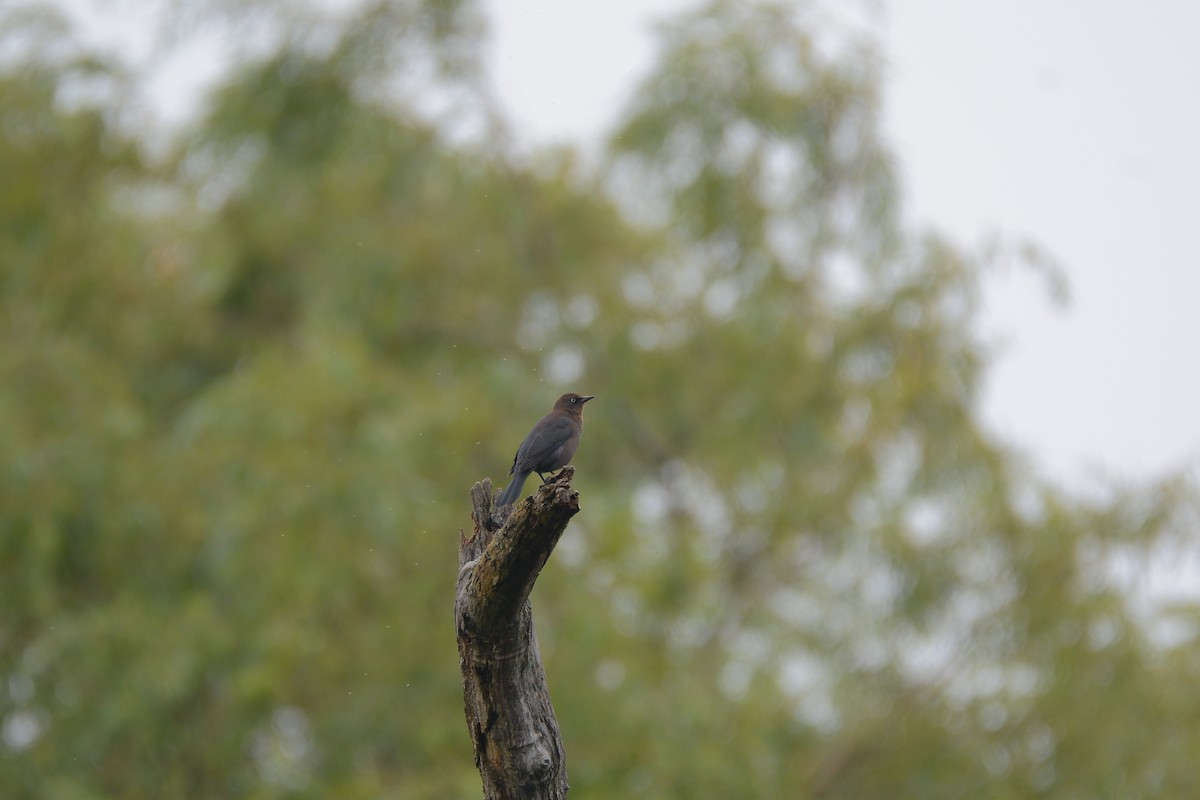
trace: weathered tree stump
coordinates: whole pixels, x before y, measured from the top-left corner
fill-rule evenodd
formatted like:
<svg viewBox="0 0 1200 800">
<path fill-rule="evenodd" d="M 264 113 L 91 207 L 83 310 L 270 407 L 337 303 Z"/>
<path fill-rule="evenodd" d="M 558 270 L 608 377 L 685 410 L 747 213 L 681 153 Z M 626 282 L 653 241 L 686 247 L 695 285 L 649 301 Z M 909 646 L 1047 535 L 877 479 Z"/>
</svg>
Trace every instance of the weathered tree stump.
<svg viewBox="0 0 1200 800">
<path fill-rule="evenodd" d="M 578 494 L 569 486 L 575 470 L 568 466 L 541 487 L 533 498 L 516 502 L 506 520 L 493 507 L 491 482 L 488 478 L 472 487 L 474 533 L 460 538 L 455 610 L 466 718 L 486 800 L 562 800 L 568 789 L 564 751 L 536 639 L 529 596 L 537 578 L 570 519 L 579 511 Z"/>
</svg>

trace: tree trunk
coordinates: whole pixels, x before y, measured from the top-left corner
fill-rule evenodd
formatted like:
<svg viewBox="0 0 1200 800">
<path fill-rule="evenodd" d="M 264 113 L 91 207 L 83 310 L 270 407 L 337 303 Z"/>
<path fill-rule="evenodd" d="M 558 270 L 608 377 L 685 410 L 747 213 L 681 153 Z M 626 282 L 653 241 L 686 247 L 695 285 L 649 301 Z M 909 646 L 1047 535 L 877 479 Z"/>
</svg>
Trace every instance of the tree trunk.
<svg viewBox="0 0 1200 800">
<path fill-rule="evenodd" d="M 516 503 L 506 521 L 494 510 L 490 479 L 472 487 L 474 533 L 469 537 L 461 536 L 455 609 L 466 718 L 486 800 L 562 800 L 568 789 L 564 751 L 537 644 L 529 599 L 534 583 L 571 517 L 579 511 L 578 495 L 569 485 L 575 469 L 567 467 L 541 487 L 533 499 Z"/>
</svg>

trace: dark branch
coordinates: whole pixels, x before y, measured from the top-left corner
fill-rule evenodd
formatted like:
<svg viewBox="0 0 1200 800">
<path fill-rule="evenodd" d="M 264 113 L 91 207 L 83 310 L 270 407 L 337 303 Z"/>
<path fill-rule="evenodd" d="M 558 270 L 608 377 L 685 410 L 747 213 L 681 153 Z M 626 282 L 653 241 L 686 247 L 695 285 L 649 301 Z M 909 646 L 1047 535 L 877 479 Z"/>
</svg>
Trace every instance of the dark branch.
<svg viewBox="0 0 1200 800">
<path fill-rule="evenodd" d="M 570 519 L 579 511 L 578 495 L 570 486 L 574 468 L 566 467 L 540 488 L 535 496 L 515 503 L 505 520 L 503 509 L 494 509 L 490 479 L 472 487 L 474 532 L 460 539 L 460 564 L 455 607 L 466 716 L 487 800 L 526 798 L 564 798 L 567 790 L 565 756 L 537 646 L 528 595 Z"/>
</svg>

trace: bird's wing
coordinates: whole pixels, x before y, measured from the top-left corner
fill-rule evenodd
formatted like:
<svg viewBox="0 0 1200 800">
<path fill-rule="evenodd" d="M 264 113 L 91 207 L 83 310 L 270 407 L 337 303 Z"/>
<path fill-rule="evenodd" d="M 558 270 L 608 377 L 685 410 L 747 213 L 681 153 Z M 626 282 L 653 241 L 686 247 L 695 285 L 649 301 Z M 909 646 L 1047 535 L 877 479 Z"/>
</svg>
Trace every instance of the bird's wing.
<svg viewBox="0 0 1200 800">
<path fill-rule="evenodd" d="M 538 431 L 539 435 L 535 437 L 531 435 L 521 446 L 514 461 L 514 468 L 523 471 L 532 471 L 540 463 L 568 440 L 573 432 L 571 423 L 564 417 L 551 417 L 549 422 Z"/>
</svg>

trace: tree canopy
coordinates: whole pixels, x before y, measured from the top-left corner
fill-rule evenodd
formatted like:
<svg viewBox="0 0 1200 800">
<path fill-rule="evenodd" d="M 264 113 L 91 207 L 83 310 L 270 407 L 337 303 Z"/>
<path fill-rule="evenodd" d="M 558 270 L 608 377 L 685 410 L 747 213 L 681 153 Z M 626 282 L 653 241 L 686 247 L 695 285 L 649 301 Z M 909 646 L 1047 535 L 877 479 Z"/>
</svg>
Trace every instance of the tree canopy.
<svg viewBox="0 0 1200 800">
<path fill-rule="evenodd" d="M 469 527 L 469 486 L 487 474 L 500 485 L 522 434 L 568 388 L 594 394 L 574 481 L 583 505 L 538 583 L 533 607 L 574 791 L 583 798 L 1193 797 L 1200 728 L 1195 604 L 1146 611 L 1119 576 L 1190 544 L 1197 528 L 1197 492 L 1181 478 L 1075 497 L 1048 481 L 980 422 L 978 401 L 990 354 L 977 329 L 987 255 L 905 220 L 894 159 L 879 129 L 881 71 L 871 46 L 825 47 L 819 17 L 782 6 L 716 0 L 663 26 L 660 54 L 592 167 L 567 148 L 518 156 L 476 57 L 487 28 L 474 2 L 434 0 L 287 7 L 265 1 L 191 6 L 161 31 L 166 47 L 195 27 L 271 33 L 240 49 L 194 125 L 153 143 L 129 112 L 138 74 L 47 11 L 27 8 L 0 21 L 0 538 L 0 785 L 11 798 L 478 797 L 479 786 L 464 723 L 452 612 L 459 528 Z"/>
</svg>

